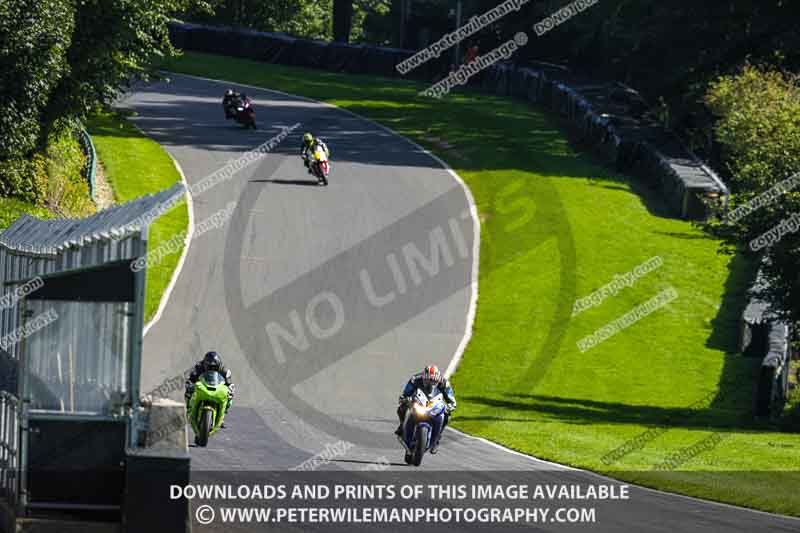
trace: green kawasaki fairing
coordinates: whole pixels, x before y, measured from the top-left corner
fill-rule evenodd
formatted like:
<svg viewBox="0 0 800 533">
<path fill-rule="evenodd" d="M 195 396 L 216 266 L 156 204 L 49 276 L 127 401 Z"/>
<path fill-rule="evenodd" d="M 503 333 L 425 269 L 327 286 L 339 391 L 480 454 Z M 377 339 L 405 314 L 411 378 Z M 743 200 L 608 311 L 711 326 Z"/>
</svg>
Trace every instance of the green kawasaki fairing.
<svg viewBox="0 0 800 533">
<path fill-rule="evenodd" d="M 195 384 L 193 393 L 188 406 L 188 415 L 196 437 L 195 441 L 198 446 L 207 446 L 208 438 L 216 432 L 222 424 L 228 399 L 229 390 L 222 375 L 215 371 L 208 371 L 202 375 Z"/>
</svg>

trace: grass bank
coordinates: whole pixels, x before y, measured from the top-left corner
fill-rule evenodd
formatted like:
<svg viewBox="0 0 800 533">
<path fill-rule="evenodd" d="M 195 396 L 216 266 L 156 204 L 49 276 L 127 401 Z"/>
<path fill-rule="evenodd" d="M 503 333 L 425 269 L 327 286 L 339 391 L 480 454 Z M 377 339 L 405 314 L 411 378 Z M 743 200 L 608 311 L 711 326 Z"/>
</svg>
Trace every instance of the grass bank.
<svg viewBox="0 0 800 533">
<path fill-rule="evenodd" d="M 0 197 L 0 231 L 4 230 L 13 223 L 16 219 L 25 214 L 29 214 L 44 219 L 52 218 L 54 215 L 45 207 L 37 206 L 32 203 L 13 198 Z"/>
<path fill-rule="evenodd" d="M 35 192 L 30 197 L 39 199 L 35 201 L 11 197 L 0 197 L 0 231 L 4 230 L 23 214 L 28 214 L 45 219 L 56 217 L 84 217 L 93 213 L 95 208 L 89 196 L 88 186 L 83 175 L 86 163 L 86 157 L 81 148 L 76 129 L 72 125 L 59 124 L 50 135 L 46 149 L 34 155 L 31 160 L 32 164 L 28 167 Z"/>
<path fill-rule="evenodd" d="M 145 195 L 157 193 L 182 180 L 170 157 L 160 145 L 143 135 L 121 115 L 116 113 L 101 113 L 91 117 L 87 125 L 106 176 L 114 192 L 115 203 L 125 203 Z M 148 265 L 146 285 L 145 319 L 150 320 L 157 310 L 162 296 L 171 279 L 181 254 L 182 248 L 154 265 Z M 184 200 L 151 224 L 148 245 L 151 251 L 177 234 L 185 234 L 188 230 L 188 208 Z"/>
<path fill-rule="evenodd" d="M 800 436 L 768 422 L 755 422 L 751 415 L 754 362 L 737 355 L 738 319 L 753 267 L 743 259 L 717 255 L 718 244 L 688 223 L 670 217 L 658 193 L 637 185 L 571 148 L 558 121 L 522 102 L 468 93 L 435 100 L 416 97 L 422 86 L 408 82 L 299 69 L 204 54 L 190 53 L 164 66 L 176 72 L 236 81 L 322 100 L 377 121 L 422 144 L 447 161 L 465 179 L 475 198 L 482 223 L 480 294 L 473 337 L 454 379 L 460 406 L 454 426 L 529 454 L 656 487 L 771 511 L 800 515 L 797 467 Z M 591 308 L 572 316 L 573 304 L 653 257 L 661 265 Z M 577 343 L 664 291 L 674 291 L 675 299 L 641 313 L 613 336 L 583 352 Z"/>
</svg>

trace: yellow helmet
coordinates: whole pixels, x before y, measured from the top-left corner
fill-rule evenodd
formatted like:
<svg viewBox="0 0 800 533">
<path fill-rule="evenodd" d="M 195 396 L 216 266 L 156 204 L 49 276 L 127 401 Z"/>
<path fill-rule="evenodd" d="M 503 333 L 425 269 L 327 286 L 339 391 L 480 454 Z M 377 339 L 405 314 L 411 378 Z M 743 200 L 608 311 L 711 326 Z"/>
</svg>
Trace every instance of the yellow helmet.
<svg viewBox="0 0 800 533">
<path fill-rule="evenodd" d="M 303 137 L 303 139 L 304 143 L 309 144 L 313 142 L 314 138 L 312 134 L 310 133 L 305 133 Z"/>
</svg>

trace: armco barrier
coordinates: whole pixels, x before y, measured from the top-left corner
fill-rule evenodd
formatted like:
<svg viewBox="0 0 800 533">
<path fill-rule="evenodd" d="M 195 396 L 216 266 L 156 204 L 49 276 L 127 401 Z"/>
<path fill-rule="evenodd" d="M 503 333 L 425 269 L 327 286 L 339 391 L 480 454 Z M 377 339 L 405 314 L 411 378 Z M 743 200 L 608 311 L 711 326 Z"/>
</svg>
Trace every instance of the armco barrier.
<svg viewBox="0 0 800 533">
<path fill-rule="evenodd" d="M 638 92 L 622 84 L 588 79 L 562 66 L 539 62 L 520 68 L 507 62 L 495 64 L 471 79 L 469 85 L 492 94 L 522 99 L 550 108 L 563 117 L 579 134 L 583 142 L 593 147 L 620 170 L 630 173 L 659 187 L 672 211 L 684 218 L 701 219 L 706 218 L 710 202 L 727 202 L 728 190 L 719 178 L 683 146 L 677 138 L 644 114 L 648 106 Z M 270 63 L 348 73 L 408 78 L 429 83 L 442 79 L 448 72 L 448 53 L 427 62 L 402 77 L 395 66 L 413 55 L 414 51 L 367 45 L 354 45 L 296 38 L 282 34 L 174 22 L 169 25 L 173 45 L 182 49 L 240 57 Z"/>
<path fill-rule="evenodd" d="M 756 380 L 754 395 L 754 411 L 757 416 L 769 416 L 780 412 L 788 397 L 789 376 L 792 353 L 791 343 L 792 329 L 789 324 L 772 313 L 768 303 L 754 296 L 750 300 L 742 315 L 740 346 L 740 350 L 745 356 L 761 358 L 761 364 Z M 766 281 L 760 269 L 751 292 L 757 293 L 766 286 Z"/>
<path fill-rule="evenodd" d="M 85 172 L 85 176 L 89 189 L 90 196 L 92 200 L 96 200 L 96 172 L 97 158 L 95 148 L 91 137 L 84 127 L 80 127 L 80 139 L 83 150 L 87 158 L 87 164 Z"/>
<path fill-rule="evenodd" d="M 790 368 L 791 352 L 789 343 L 790 329 L 787 324 L 780 322 L 770 323 L 770 330 L 768 336 L 768 351 L 761 364 L 755 394 L 755 412 L 757 416 L 767 416 L 780 413 L 788 397 L 788 381 Z"/>
</svg>

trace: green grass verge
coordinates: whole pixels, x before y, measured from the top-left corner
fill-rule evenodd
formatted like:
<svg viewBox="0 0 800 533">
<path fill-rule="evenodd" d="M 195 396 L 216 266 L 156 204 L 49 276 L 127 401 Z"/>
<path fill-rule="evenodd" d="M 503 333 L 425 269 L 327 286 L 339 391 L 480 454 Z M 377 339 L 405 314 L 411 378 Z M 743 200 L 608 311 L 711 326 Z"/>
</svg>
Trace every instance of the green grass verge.
<svg viewBox="0 0 800 533">
<path fill-rule="evenodd" d="M 29 214 L 44 219 L 48 219 L 54 216 L 47 208 L 37 206 L 31 203 L 12 198 L 0 197 L 0 231 L 5 229 L 21 216 L 25 214 Z"/>
<path fill-rule="evenodd" d="M 77 136 L 77 131 L 68 130 L 52 134 L 46 151 L 47 159 L 47 170 L 48 178 L 45 190 L 45 203 L 54 212 L 60 216 L 72 218 L 84 218 L 96 212 L 96 207 L 91 198 L 88 184 L 83 173 L 88 162 Z"/>
<path fill-rule="evenodd" d="M 106 176 L 110 183 L 117 203 L 125 203 L 145 195 L 157 193 L 170 187 L 181 179 L 170 157 L 159 144 L 143 135 L 121 115 L 114 113 L 103 113 L 92 116 L 86 126 L 91 135 Z M 157 263 L 147 266 L 145 320 L 152 318 L 158 308 L 162 296 L 171 279 L 182 252 L 182 248 Z M 185 234 L 188 230 L 188 208 L 184 200 L 150 225 L 148 249 L 153 250 L 177 234 Z"/>
<path fill-rule="evenodd" d="M 687 222 L 669 218 L 658 193 L 632 183 L 571 148 L 558 121 L 522 102 L 467 93 L 436 101 L 415 96 L 422 86 L 407 82 L 299 69 L 204 54 L 188 53 L 164 65 L 168 70 L 262 86 L 329 102 L 381 123 L 422 144 L 450 163 L 468 184 L 475 197 L 482 221 L 480 296 L 473 337 L 454 379 L 460 407 L 454 422 L 455 427 L 530 454 L 655 487 L 771 511 L 800 515 L 800 497 L 796 489 L 800 437 L 774 424 L 753 422 L 751 414 L 754 362 L 737 355 L 738 319 L 753 267 L 743 259 L 717 255 L 718 244 Z M 575 343 L 670 286 L 677 290 L 678 298 L 583 354 Z M 663 266 L 598 305 L 571 318 L 571 304 L 655 255 L 663 258 Z M 660 428 L 639 448 L 609 464 L 602 461 L 604 455 L 651 428 Z M 671 472 L 656 471 L 653 467 L 688 448 L 703 450 Z M 536 224 L 524 232 L 515 231 L 526 226 L 528 212 Z M 456 148 L 453 152 L 432 138 L 442 139 Z"/>
<path fill-rule="evenodd" d="M 76 135 L 76 131 L 69 129 L 60 130 L 56 128 L 49 139 L 46 151 L 33 155 L 33 160 L 39 162 L 35 167 L 40 169 L 35 176 L 36 187 L 40 189 L 41 197 L 39 205 L 17 198 L 0 197 L 0 231 L 4 230 L 23 214 L 29 214 L 46 220 L 57 216 L 76 218 L 88 216 L 95 212 L 95 207 L 89 196 L 88 185 L 83 176 L 86 159 Z"/>
</svg>

